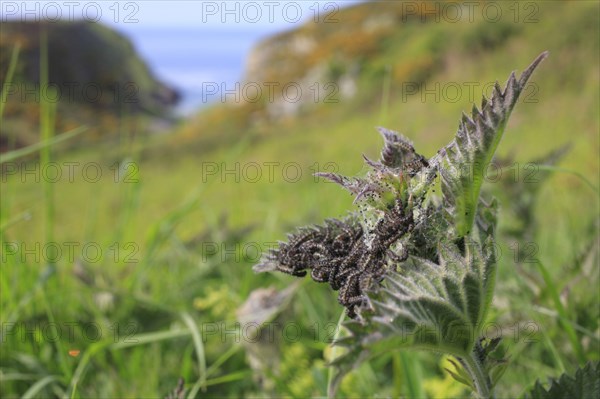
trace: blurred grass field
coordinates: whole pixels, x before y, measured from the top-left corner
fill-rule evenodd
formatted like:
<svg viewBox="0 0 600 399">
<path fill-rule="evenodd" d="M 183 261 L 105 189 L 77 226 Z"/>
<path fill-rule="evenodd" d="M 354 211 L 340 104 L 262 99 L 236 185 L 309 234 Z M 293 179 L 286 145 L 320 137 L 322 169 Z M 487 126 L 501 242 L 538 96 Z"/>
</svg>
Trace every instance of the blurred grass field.
<svg viewBox="0 0 600 399">
<path fill-rule="evenodd" d="M 2 175 L 1 235 L 2 243 L 1 295 L 2 343 L 0 377 L 2 397 L 164 397 L 182 376 L 191 397 L 306 397 L 326 395 L 329 346 L 324 326 L 337 323 L 342 309 L 328 288 L 304 280 L 282 311 L 286 320 L 296 322 L 306 332 L 319 325 L 319 338 L 303 333 L 299 340 L 283 340 L 280 368 L 271 391 L 262 391 L 247 360 L 247 348 L 233 335 L 207 334 L 206 325 L 236 322 L 236 312 L 256 288 L 288 287 L 295 279 L 279 275 L 255 275 L 250 267 L 258 261 L 256 248 L 265 249 L 292 228 L 345 214 L 353 199 L 337 187 L 311 176 L 322 169 L 353 175 L 363 172 L 362 154 L 376 159 L 382 142 L 373 127 L 384 125 L 409 137 L 426 157 L 451 140 L 461 113 L 480 101 L 482 86 L 475 86 L 473 102 L 463 91 L 456 102 L 419 93 L 404 98 L 402 82 L 379 72 L 398 58 L 407 60 L 435 59 L 440 64 L 424 82 L 428 88 L 456 83 L 505 81 L 512 70 L 522 71 L 539 52 L 550 50 L 550 56 L 532 78 L 537 90 L 516 106 L 499 150 L 499 157 L 513 156 L 523 178 L 525 164 L 569 142 L 571 149 L 541 188 L 535 209 L 537 257 L 543 266 L 515 261 L 512 241 L 503 242 L 492 320 L 496 321 L 507 339 L 511 364 L 498 389 L 498 397 L 518 397 L 537 380 L 573 371 L 582 360 L 599 360 L 598 236 L 599 196 L 599 11 L 597 2 L 539 3 L 539 23 L 517 25 L 519 31 L 491 50 L 477 50 L 475 42 L 496 27 L 489 24 L 437 24 L 432 27 L 410 26 L 369 63 L 356 99 L 318 105 L 302 117 L 268 125 L 235 130 L 206 117 L 213 111 L 235 118 L 239 112 L 221 104 L 187 121 L 168 134 L 146 138 L 135 133 L 136 117 L 124 116 L 118 135 L 84 148 L 63 151 L 64 143 L 42 148 L 39 157 L 13 173 Z M 465 396 L 466 392 L 443 372 L 443 360 L 432 353 L 391 353 L 367 363 L 344 380 L 340 395 L 349 397 L 427 395 Z M 487 183 L 487 190 L 500 198 L 500 230 L 511 224 L 511 200 L 499 184 Z M 41 102 L 40 141 L 55 136 L 52 104 Z M 50 182 L 41 174 L 50 162 L 74 165 L 73 180 L 63 173 L 60 181 Z M 53 255 L 51 242 L 59 243 L 63 253 Z M 575 342 L 562 323 L 574 327 Z M 431 46 L 444 36 L 443 46 Z M 94 183 L 98 164 L 102 175 Z M 74 258 L 66 252 L 71 244 Z"/>
</svg>

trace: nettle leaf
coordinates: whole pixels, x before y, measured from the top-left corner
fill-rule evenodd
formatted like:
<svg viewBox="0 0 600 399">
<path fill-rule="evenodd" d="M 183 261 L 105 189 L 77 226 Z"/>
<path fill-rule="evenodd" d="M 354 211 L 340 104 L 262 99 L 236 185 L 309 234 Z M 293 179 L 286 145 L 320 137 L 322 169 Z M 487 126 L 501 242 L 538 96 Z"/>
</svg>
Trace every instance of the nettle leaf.
<svg viewBox="0 0 600 399">
<path fill-rule="evenodd" d="M 500 345 L 503 337 L 498 337 L 489 339 L 481 337 L 477 342 L 473 351 L 480 364 L 483 365 L 486 375 L 488 375 L 490 379 L 492 389 L 497 383 L 508 367 L 508 359 L 504 357 L 504 350 L 501 350 Z"/>
<path fill-rule="evenodd" d="M 454 370 L 447 368 L 444 369 L 451 375 L 453 379 L 460 383 L 465 385 L 474 391 L 476 389 L 473 382 L 471 378 L 464 368 L 459 365 L 458 363 L 451 359 L 447 359 L 453 366 Z"/>
<path fill-rule="evenodd" d="M 399 133 L 382 127 L 377 128 L 384 139 L 384 146 L 381 152 L 380 162 L 374 162 L 365 157 L 365 162 L 376 170 L 383 171 L 387 169 L 400 170 L 409 174 L 414 174 L 422 168 L 428 166 L 428 162 L 425 157 L 415 151 L 413 144 L 410 140 Z"/>
<path fill-rule="evenodd" d="M 564 399 L 591 398 L 596 398 L 600 397 L 600 362 L 588 362 L 584 368 L 579 368 L 576 372 L 574 378 L 564 374 L 557 380 L 553 379 L 550 382 L 550 386 L 547 390 L 538 380 L 534 387 L 529 393 L 525 395 L 525 398 L 545 399 Z"/>
<path fill-rule="evenodd" d="M 382 288 L 370 293 L 372 310 L 361 312 L 362 319 L 345 324 L 350 334 L 335 343 L 346 348 L 346 352 L 331 363 L 338 368 L 334 382 L 339 383 L 344 375 L 367 357 L 374 356 L 396 348 L 424 349 L 453 355 L 457 357 L 468 357 L 475 351 L 493 291 L 496 260 L 496 254 L 491 235 L 483 243 L 467 238 L 464 251 L 453 244 L 440 244 L 438 248 L 439 259 L 437 263 L 420 258 L 412 257 L 403 264 L 399 272 L 389 270 Z"/>
<path fill-rule="evenodd" d="M 317 172 L 313 176 L 321 177 L 337 184 L 341 186 L 347 190 L 352 194 L 359 198 L 367 192 L 379 190 L 377 186 L 366 179 L 354 177 L 348 177 L 334 173 L 328 172 Z"/>
<path fill-rule="evenodd" d="M 467 243 L 468 252 L 464 257 L 454 244 L 440 244 L 438 251 L 441 258 L 437 264 L 423 259 L 413 258 L 405 264 L 401 273 L 390 271 L 386 277 L 386 287 L 382 289 L 381 298 L 373 301 L 375 312 L 372 322 L 380 325 L 379 331 L 385 334 L 404 336 L 408 345 L 462 356 L 470 353 L 479 334 L 485 315 L 486 301 L 496 259 L 493 245 L 489 242 L 482 246 L 474 241 Z"/>
<path fill-rule="evenodd" d="M 455 139 L 437 154 L 440 156 L 439 164 L 445 208 L 448 216 L 453 222 L 455 237 L 463 237 L 469 234 L 471 230 L 479 201 L 480 191 L 486 169 L 491 160 L 502 137 L 510 114 L 533 72 L 542 60 L 548 55 L 544 52 L 524 71 L 518 81 L 513 71 L 504 90 L 496 83 L 490 100 L 483 98 L 481 111 L 474 106 L 470 117 L 464 113 L 460 123 Z"/>
</svg>

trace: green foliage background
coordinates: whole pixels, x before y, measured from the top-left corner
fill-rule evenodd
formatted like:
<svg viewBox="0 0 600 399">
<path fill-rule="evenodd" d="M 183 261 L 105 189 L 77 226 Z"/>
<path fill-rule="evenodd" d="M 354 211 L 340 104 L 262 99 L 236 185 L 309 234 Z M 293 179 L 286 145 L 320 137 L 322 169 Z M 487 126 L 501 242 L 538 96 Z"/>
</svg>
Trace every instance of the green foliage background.
<svg viewBox="0 0 600 399">
<path fill-rule="evenodd" d="M 280 338 L 275 353 L 280 353 L 279 373 L 268 375 L 269 384 L 256 381 L 248 359 L 252 350 L 232 336 L 206 335 L 206 325 L 223 322 L 230 326 L 238 319 L 236 312 L 256 288 L 291 286 L 294 278 L 276 275 L 254 275 L 250 268 L 259 258 L 248 242 L 265 248 L 293 227 L 343 215 L 353 199 L 333 184 L 318 181 L 311 173 L 326 169 L 353 176 L 362 170 L 361 153 L 375 159 L 382 143 L 373 127 L 383 125 L 410 137 L 419 151 L 429 156 L 453 137 L 461 114 L 481 99 L 482 87 L 476 85 L 472 99 L 464 89 L 456 102 L 419 93 L 404 98 L 404 82 L 423 82 L 429 89 L 455 83 L 501 81 L 514 69 L 522 71 L 539 52 L 549 49 L 550 55 L 532 79 L 536 90 L 524 93 L 509 122 L 498 155 L 519 163 L 518 183 L 543 172 L 523 168 L 528 163 L 569 142 L 572 148 L 558 164 L 564 171 L 550 173 L 538 192 L 532 211 L 535 223 L 528 235 L 508 236 L 519 223 L 515 206 L 518 196 L 490 178 L 483 188 L 499 198 L 501 247 L 493 314 L 489 315 L 509 341 L 510 366 L 498 387 L 498 397 L 520 397 L 536 380 L 573 371 L 585 360 L 599 360 L 598 236 L 599 122 L 599 10 L 597 2 L 535 2 L 537 22 L 508 18 L 497 24 L 482 20 L 457 23 L 408 21 L 387 33 L 383 41 L 365 37 L 346 43 L 323 41 L 324 58 L 337 46 L 348 45 L 346 56 L 362 57 L 356 98 L 309 107 L 296 117 L 274 122 L 250 123 L 265 112 L 257 104 L 211 107 L 163 136 L 142 136 L 138 116 L 122 116 L 117 137 L 75 150 L 62 151 L 62 143 L 42 151 L 41 162 L 59 161 L 101 164 L 103 177 L 93 184 L 78 176 L 49 184 L 31 175 L 2 175 L 0 226 L 2 230 L 0 394 L 4 397 L 162 397 L 172 390 L 182 375 L 188 390 L 202 397 L 277 396 L 304 397 L 326 395 L 331 332 L 343 310 L 328 287 L 304 281 L 276 308 L 279 321 L 295 322 L 304 332 L 298 340 Z M 466 392 L 442 370 L 449 364 L 433 354 L 391 352 L 359 367 L 342 382 L 340 396 L 461 396 Z M 71 261 L 64 253 L 55 263 L 47 256 L 12 256 L 6 244 L 15 242 L 29 250 L 49 243 L 98 243 L 104 252 L 99 262 Z M 253 161 L 263 167 L 258 181 L 220 172 L 208 176 L 207 165 L 240 170 Z M 52 107 L 41 103 L 40 138 L 52 136 Z M 65 322 L 80 326 L 95 322 L 103 337 L 89 340 L 78 326 L 69 338 Z M 349 9 L 337 23 L 347 29 L 360 13 Z M 300 164 L 301 176 L 296 183 L 292 168 L 283 175 L 283 165 Z M 62 339 L 47 340 L 57 325 L 62 328 Z M 516 179 L 516 168 L 503 169 L 503 178 Z M 270 178 L 266 162 L 279 162 Z M 527 261 L 530 250 L 544 267 Z M 208 242 L 218 243 L 219 251 L 206 247 Z M 583 176 L 597 188 L 592 190 L 578 175 Z M 502 5 L 505 15 L 510 15 L 509 2 Z M 73 348 L 81 351 L 77 357 L 67 354 Z M 575 344 L 565 324 L 574 329 Z M 323 35 L 335 26 L 323 26 Z M 270 353 L 269 344 L 258 353 Z M 234 247 L 235 255 L 221 250 Z M 365 44 L 353 51 L 352 43 Z M 298 77 L 278 76 L 281 81 Z M 339 63 L 331 67 L 338 74 Z"/>
</svg>

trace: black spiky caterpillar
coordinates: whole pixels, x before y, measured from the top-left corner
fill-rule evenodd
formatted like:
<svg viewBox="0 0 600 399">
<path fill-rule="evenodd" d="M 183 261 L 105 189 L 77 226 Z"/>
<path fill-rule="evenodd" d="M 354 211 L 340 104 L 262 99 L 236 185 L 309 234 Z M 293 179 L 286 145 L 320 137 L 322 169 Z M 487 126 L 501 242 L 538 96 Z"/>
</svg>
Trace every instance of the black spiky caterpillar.
<svg viewBox="0 0 600 399">
<path fill-rule="evenodd" d="M 388 260 L 398 263 L 408 259 L 408 250 L 403 246 L 400 255 L 390 249 L 396 242 L 413 230 L 414 224 L 412 209 L 397 195 L 392 201 L 380 208 L 382 214 L 372 226 L 368 228 L 352 215 L 344 220 L 332 219 L 326 220 L 325 225 L 302 228 L 295 233 L 288 235 L 288 242 L 282 242 L 277 249 L 271 250 L 255 268 L 256 271 L 275 270 L 298 277 L 303 277 L 309 272 L 314 281 L 330 284 L 331 288 L 339 292 L 338 299 L 339 303 L 346 307 L 348 316 L 355 319 L 357 308 L 367 304 L 366 290 L 382 281 L 385 273 Z M 317 173 L 317 175 L 330 180 L 342 186 L 355 195 L 355 202 L 365 200 L 379 202 L 381 193 L 388 192 L 394 189 L 380 177 L 385 176 L 393 180 L 410 178 L 424 168 L 429 166 L 427 159 L 415 151 L 411 142 L 399 133 L 383 128 L 378 128 L 384 139 L 384 146 L 381 152 L 380 160 L 376 162 L 364 157 L 365 161 L 379 177 L 368 180 L 357 178 L 349 178 L 331 173 Z"/>
<path fill-rule="evenodd" d="M 396 199 L 388 208 L 370 233 L 371 240 L 367 240 L 362 226 L 356 219 L 351 217 L 344 220 L 328 219 L 324 225 L 300 229 L 297 233 L 289 235 L 288 243 L 281 243 L 277 249 L 271 251 L 262 262 L 271 265 L 275 270 L 299 277 L 303 277 L 309 272 L 314 281 L 330 284 L 333 290 L 339 291 L 338 300 L 340 304 L 346 307 L 348 316 L 352 318 L 356 317 L 356 308 L 365 304 L 366 299 L 365 292 L 371 285 L 380 283 L 383 278 L 388 257 L 396 261 L 404 261 L 408 256 L 407 250 L 398 255 L 389 249 L 393 244 L 413 229 L 413 212 L 404 212 L 405 207 L 400 199 Z"/>
</svg>

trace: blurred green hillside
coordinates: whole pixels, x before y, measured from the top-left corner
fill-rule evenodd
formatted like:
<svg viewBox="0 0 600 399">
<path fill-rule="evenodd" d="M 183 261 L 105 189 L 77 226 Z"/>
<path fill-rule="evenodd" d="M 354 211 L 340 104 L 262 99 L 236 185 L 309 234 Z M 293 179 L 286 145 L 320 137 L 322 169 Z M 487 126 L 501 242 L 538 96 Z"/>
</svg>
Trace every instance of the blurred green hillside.
<svg viewBox="0 0 600 399">
<path fill-rule="evenodd" d="M 59 130 L 69 130 L 81 125 L 92 125 L 86 138 L 112 136 L 116 132 L 121 114 L 134 114 L 166 120 L 170 117 L 169 110 L 178 102 L 179 93 L 157 80 L 144 62 L 137 54 L 131 42 L 121 34 L 100 24 L 81 22 L 31 22 L 5 21 L 0 32 L 0 68 L 3 80 L 9 68 L 13 47 L 18 44 L 20 51 L 12 81 L 7 87 L 7 99 L 3 124 L 0 128 L 0 151 L 7 151 L 11 142 L 18 148 L 34 143 L 36 139 L 35 131 L 40 123 L 38 105 L 42 96 L 57 105 L 57 116 L 56 125 Z M 46 39 L 48 54 L 48 84 L 41 88 L 40 81 L 40 42 Z"/>
<path fill-rule="evenodd" d="M 544 277 L 536 267 L 513 260 L 515 240 L 506 233 L 517 217 L 511 192 L 490 180 L 484 189 L 500 198 L 500 229 L 504 232 L 493 317 L 507 337 L 511 364 L 498 389 L 498 397 L 519 397 L 537 380 L 577 369 L 577 354 L 561 324 L 556 297 L 565 309 L 588 360 L 599 360 L 598 257 L 598 204 L 600 104 L 600 5 L 594 1 L 560 2 L 492 2 L 502 15 L 481 13 L 487 3 L 478 3 L 471 21 L 464 7 L 461 21 L 439 3 L 426 3 L 430 13 L 404 7 L 398 2 L 374 2 L 351 7 L 258 44 L 249 61 L 244 84 L 297 83 L 304 94 L 298 102 L 287 101 L 277 89 L 272 99 L 263 91 L 261 96 L 211 105 L 162 136 L 145 135 L 137 113 L 119 113 L 113 137 L 67 152 L 68 142 L 52 146 L 40 160 L 4 162 L 1 189 L 0 225 L 2 242 L 1 304 L 3 329 L 0 365 L 1 397 L 20 397 L 29 391 L 35 397 L 163 397 L 175 388 L 179 376 L 197 397 L 306 397 L 326 395 L 331 331 L 343 310 L 327 287 L 303 280 L 274 308 L 278 323 L 294 321 L 305 333 L 298 339 L 284 338 L 257 348 L 205 328 L 242 319 L 245 302 L 257 288 L 287 288 L 297 280 L 283 275 L 254 275 L 251 269 L 260 254 L 293 227 L 343 215 L 352 205 L 352 198 L 338 187 L 311 176 L 315 171 L 333 171 L 352 176 L 363 171 L 362 154 L 376 159 L 382 143 L 375 125 L 397 130 L 413 140 L 417 150 L 429 158 L 453 137 L 462 111 L 469 111 L 497 79 L 503 85 L 512 70 L 520 72 L 543 50 L 551 52 L 513 112 L 498 154 L 517 162 L 503 176 L 515 173 L 517 181 L 541 175 L 541 169 L 528 169 L 527 164 L 568 143 L 572 147 L 542 185 L 533 212 L 537 227 L 531 239 L 550 274 Z M 343 397 L 409 396 L 419 390 L 428 397 L 465 396 L 465 391 L 442 370 L 449 365 L 432 354 L 391 354 L 364 364 L 344 381 L 340 390 Z M 261 376 L 256 358 L 273 359 L 280 372 Z M 62 176 L 56 179 L 48 166 L 49 160 L 62 166 Z M 84 327 L 93 322 L 102 336 L 90 338 Z M 74 323 L 74 336 L 66 334 L 66 323 Z M 57 336 L 56 326 L 62 327 L 62 339 L 47 339 Z M 12 115 L 7 104 L 2 124 Z M 28 104 L 34 114 L 41 104 Z M 48 132 L 42 122 L 35 131 Z"/>
</svg>

